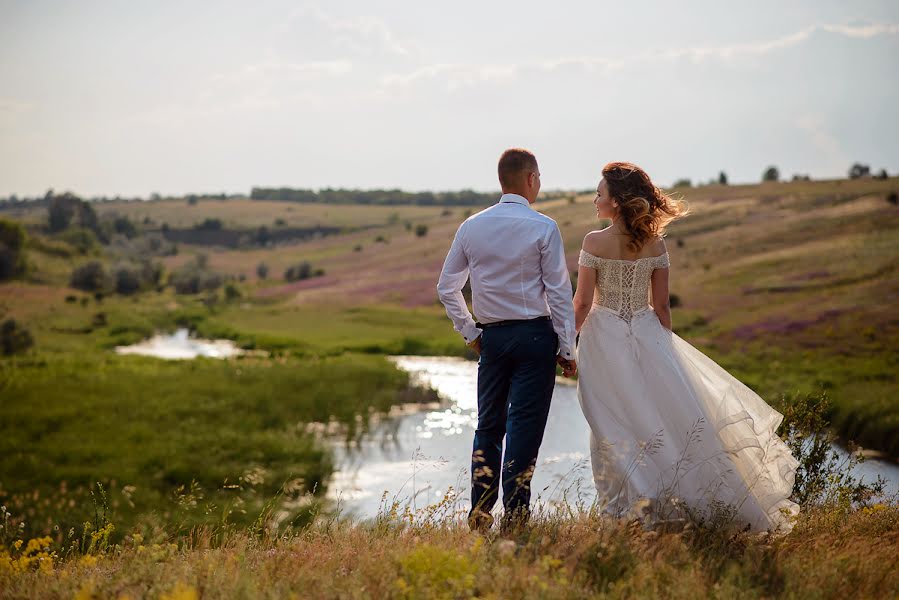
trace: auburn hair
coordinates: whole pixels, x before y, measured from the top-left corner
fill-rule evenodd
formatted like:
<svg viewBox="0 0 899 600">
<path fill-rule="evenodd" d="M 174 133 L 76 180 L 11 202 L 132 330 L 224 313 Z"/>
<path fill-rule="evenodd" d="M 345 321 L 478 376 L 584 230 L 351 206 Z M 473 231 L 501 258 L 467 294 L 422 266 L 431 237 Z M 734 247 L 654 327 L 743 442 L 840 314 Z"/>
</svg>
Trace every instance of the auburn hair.
<svg viewBox="0 0 899 600">
<path fill-rule="evenodd" d="M 636 253 L 648 242 L 658 236 L 662 236 L 667 225 L 674 220 L 688 214 L 689 208 L 683 200 L 672 198 L 654 185 L 646 172 L 636 165 L 626 162 L 611 162 L 603 167 L 602 174 L 608 188 L 609 195 L 618 204 L 617 209 L 621 224 L 630 238 L 627 246 Z"/>
</svg>

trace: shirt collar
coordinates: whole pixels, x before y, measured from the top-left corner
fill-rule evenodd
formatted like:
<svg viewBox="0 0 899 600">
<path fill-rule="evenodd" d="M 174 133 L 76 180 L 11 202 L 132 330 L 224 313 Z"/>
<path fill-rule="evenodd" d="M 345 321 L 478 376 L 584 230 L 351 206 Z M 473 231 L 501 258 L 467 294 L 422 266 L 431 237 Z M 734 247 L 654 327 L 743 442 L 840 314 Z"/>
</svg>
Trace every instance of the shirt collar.
<svg viewBox="0 0 899 600">
<path fill-rule="evenodd" d="M 499 202 L 504 203 L 515 203 L 523 205 L 529 207 L 531 203 L 525 198 L 517 194 L 506 193 L 502 195 Z"/>
</svg>

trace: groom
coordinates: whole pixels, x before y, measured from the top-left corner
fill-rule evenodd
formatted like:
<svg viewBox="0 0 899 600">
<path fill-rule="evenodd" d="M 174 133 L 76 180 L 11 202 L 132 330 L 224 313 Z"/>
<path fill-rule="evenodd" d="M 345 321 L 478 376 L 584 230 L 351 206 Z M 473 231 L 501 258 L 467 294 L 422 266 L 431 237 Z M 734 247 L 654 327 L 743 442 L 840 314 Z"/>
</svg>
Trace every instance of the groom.
<svg viewBox="0 0 899 600">
<path fill-rule="evenodd" d="M 468 523 L 473 530 L 486 531 L 494 523 L 491 511 L 503 485 L 504 527 L 524 523 L 529 519 L 530 484 L 547 420 L 558 362 L 568 378 L 576 374 L 574 319 L 571 287 L 560 232 L 554 220 L 531 209 L 540 191 L 540 174 L 535 155 L 524 149 L 508 149 L 501 155 L 497 169 L 503 193 L 498 203 L 470 217 L 459 227 L 447 256 L 436 289 L 456 330 L 480 356 L 478 368 L 478 424 L 474 438 L 472 462 L 472 506 Z M 474 322 L 461 291 L 470 276 L 473 308 L 481 323 Z M 505 456 L 501 455 L 506 437 Z"/>
</svg>

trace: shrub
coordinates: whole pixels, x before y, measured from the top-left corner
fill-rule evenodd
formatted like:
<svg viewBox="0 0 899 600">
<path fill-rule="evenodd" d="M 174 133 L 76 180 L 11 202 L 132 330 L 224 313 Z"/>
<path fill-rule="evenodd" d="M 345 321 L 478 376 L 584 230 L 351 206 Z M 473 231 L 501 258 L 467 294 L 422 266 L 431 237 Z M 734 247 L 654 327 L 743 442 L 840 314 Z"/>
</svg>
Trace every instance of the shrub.
<svg viewBox="0 0 899 600">
<path fill-rule="evenodd" d="M 213 231 L 218 231 L 222 229 L 223 225 L 222 221 L 220 219 L 212 218 L 207 218 L 200 223 L 194 225 L 194 230 Z"/>
<path fill-rule="evenodd" d="M 885 180 L 889 178 L 889 176 L 886 170 L 887 169 L 881 169 L 877 175 L 876 174 L 876 179 L 883 180 Z"/>
<path fill-rule="evenodd" d="M 226 301 L 232 301 L 237 299 L 241 297 L 241 294 L 238 288 L 232 283 L 227 283 L 224 288 L 224 293 Z"/>
<path fill-rule="evenodd" d="M 259 279 L 266 279 L 269 272 L 269 268 L 266 263 L 260 262 L 256 268 L 256 274 Z"/>
<path fill-rule="evenodd" d="M 21 353 L 33 346 L 34 342 L 33 338 L 29 331 L 20 325 L 13 319 L 7 319 L 0 326 L 0 349 L 4 355 L 9 355 Z"/>
<path fill-rule="evenodd" d="M 76 227 L 68 229 L 60 235 L 61 239 L 75 248 L 80 254 L 85 255 L 92 253 L 99 246 L 99 241 L 95 233 L 88 229 Z"/>
<path fill-rule="evenodd" d="M 784 419 L 778 431 L 787 444 L 793 456 L 799 461 L 792 498 L 803 508 L 811 506 L 836 505 L 847 507 L 857 503 L 864 503 L 883 493 L 884 485 L 882 478 L 870 484 L 864 483 L 851 474 L 852 469 L 861 459 L 852 453 L 845 459 L 834 450 L 835 435 L 830 432 L 830 424 L 827 416 L 831 409 L 830 402 L 824 392 L 814 394 L 798 395 L 787 401 L 783 411 Z"/>
<path fill-rule="evenodd" d="M 70 280 L 70 286 L 84 291 L 97 292 L 101 292 L 106 291 L 112 288 L 112 279 L 99 261 L 92 261 L 76 268 L 72 273 Z"/>
<path fill-rule="evenodd" d="M 417 237 L 424 237 L 428 232 L 428 226 L 423 224 L 420 224 L 415 227 L 415 233 Z"/>
<path fill-rule="evenodd" d="M 127 239 L 131 239 L 137 236 L 137 229 L 133 223 L 126 217 L 116 217 L 113 222 L 113 228 L 116 234 L 124 235 Z"/>
<path fill-rule="evenodd" d="M 669 296 L 669 304 L 671 308 L 676 308 L 681 306 L 682 304 L 680 297 L 676 294 L 671 293 Z"/>
<path fill-rule="evenodd" d="M 123 266 L 116 269 L 115 274 L 115 289 L 118 294 L 129 295 L 138 292 L 141 287 L 141 279 L 139 275 L 135 270 Z"/>
<path fill-rule="evenodd" d="M 196 255 L 193 261 L 187 263 L 172 273 L 169 279 L 177 294 L 194 294 L 204 291 L 212 291 L 221 287 L 224 282 L 222 275 L 208 270 L 208 256 L 202 253 Z"/>
<path fill-rule="evenodd" d="M 721 185 L 728 185 L 728 178 L 725 172 L 721 171 L 719 174 L 718 179 L 718 183 Z"/>
<path fill-rule="evenodd" d="M 780 174 L 778 168 L 775 166 L 769 166 L 763 173 L 762 180 L 766 182 L 776 182 L 780 180 Z"/>
<path fill-rule="evenodd" d="M 311 265 L 307 262 L 303 262 L 292 266 L 285 271 L 284 276 L 285 280 L 289 282 L 306 279 L 310 277 L 312 273 Z"/>
<path fill-rule="evenodd" d="M 899 204 L 899 193 L 898 195 L 896 191 L 893 191 L 888 194 L 886 198 L 889 203 L 895 205 Z"/>
<path fill-rule="evenodd" d="M 688 188 L 692 186 L 692 181 L 688 178 L 682 178 L 675 181 L 673 185 L 674 188 L 683 187 Z"/>
<path fill-rule="evenodd" d="M 25 230 L 16 222 L 0 219 L 0 281 L 11 279 L 22 275 L 26 272 L 25 252 L 24 248 L 27 240 Z"/>
<path fill-rule="evenodd" d="M 855 179 L 863 177 L 866 177 L 870 175 L 870 166 L 860 163 L 854 163 L 850 168 L 848 174 L 850 179 Z"/>
</svg>

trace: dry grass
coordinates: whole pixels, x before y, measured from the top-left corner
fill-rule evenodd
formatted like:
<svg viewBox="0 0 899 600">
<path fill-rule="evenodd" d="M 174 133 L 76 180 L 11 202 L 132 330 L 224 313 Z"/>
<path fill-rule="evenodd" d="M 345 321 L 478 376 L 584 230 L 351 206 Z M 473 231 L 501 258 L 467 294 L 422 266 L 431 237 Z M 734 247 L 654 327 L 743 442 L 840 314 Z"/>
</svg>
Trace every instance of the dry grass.
<svg viewBox="0 0 899 600">
<path fill-rule="evenodd" d="M 860 510 L 816 509 L 803 514 L 790 536 L 776 538 L 688 528 L 673 534 L 646 530 L 636 524 L 585 515 L 546 514 L 537 518 L 528 529 L 506 536 L 473 534 L 452 514 L 434 520 L 433 506 L 420 513 L 359 524 L 332 519 L 320 521 L 306 529 L 276 537 L 237 532 L 220 539 L 203 530 L 180 540 L 150 540 L 132 534 L 120 545 L 98 552 L 54 559 L 54 548 L 45 548 L 43 566 L 34 561 L 20 568 L 21 551 L 0 561 L 0 597 L 5 598 L 454 598 L 772 598 L 887 598 L 899 593 L 899 505 L 878 505 Z"/>
</svg>

